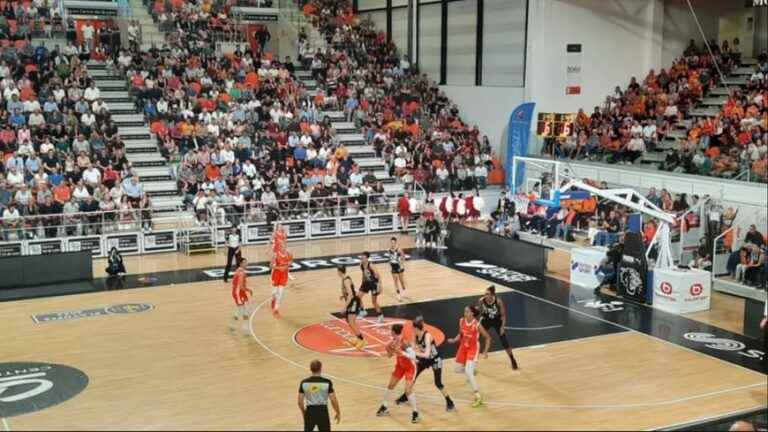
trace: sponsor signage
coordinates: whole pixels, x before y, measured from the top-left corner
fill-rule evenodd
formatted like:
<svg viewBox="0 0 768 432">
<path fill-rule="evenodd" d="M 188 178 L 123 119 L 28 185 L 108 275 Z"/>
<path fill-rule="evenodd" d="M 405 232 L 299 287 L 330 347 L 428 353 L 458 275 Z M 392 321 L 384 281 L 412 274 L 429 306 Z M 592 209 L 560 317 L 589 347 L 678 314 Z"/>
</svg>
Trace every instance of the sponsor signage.
<svg viewBox="0 0 768 432">
<path fill-rule="evenodd" d="M 369 233 L 384 232 L 390 232 L 396 230 L 395 214 L 384 214 L 382 215 L 373 215 L 369 216 Z"/>
<path fill-rule="evenodd" d="M 473 269 L 477 274 L 486 275 L 493 279 L 505 282 L 524 282 L 537 280 L 538 278 L 502 267 L 497 266 L 492 264 L 488 264 L 481 260 L 473 260 L 465 262 L 459 262 L 455 264 L 458 267 L 466 269 Z"/>
<path fill-rule="evenodd" d="M 64 244 L 63 239 L 50 239 L 48 240 L 30 240 L 27 244 L 27 255 L 41 255 L 56 254 L 64 252 Z"/>
<path fill-rule="evenodd" d="M 566 72 L 566 95 L 577 95 L 581 94 L 582 76 L 582 44 L 568 44 L 566 48 L 566 61 L 567 65 Z"/>
<path fill-rule="evenodd" d="M 290 240 L 305 239 L 307 236 L 307 225 L 306 221 L 292 221 L 282 223 L 285 229 L 287 234 L 287 238 Z"/>
<path fill-rule="evenodd" d="M 175 231 L 171 230 L 165 231 L 157 231 L 143 235 L 143 251 L 148 252 L 172 251 L 176 250 L 176 240 Z"/>
<path fill-rule="evenodd" d="M 126 253 L 139 252 L 139 237 L 138 233 L 133 233 L 129 234 L 111 235 L 105 237 L 106 251 L 110 251 L 114 246 L 118 251 Z"/>
<path fill-rule="evenodd" d="M 725 338 L 719 338 L 712 334 L 700 332 L 690 332 L 683 335 L 685 339 L 696 343 L 701 344 L 710 349 L 720 351 L 726 351 L 735 352 L 740 355 L 745 357 L 760 360 L 764 360 L 766 353 L 763 351 L 755 349 L 746 349 L 746 345 L 742 342 Z"/>
<path fill-rule="evenodd" d="M 313 238 L 332 237 L 337 235 L 337 219 L 334 218 L 330 219 L 319 219 L 310 221 L 311 229 L 311 237 Z"/>
<path fill-rule="evenodd" d="M 694 269 L 654 269 L 653 276 L 653 306 L 664 311 L 676 314 L 681 314 L 709 310 L 711 295 L 711 286 L 710 273 Z"/>
<path fill-rule="evenodd" d="M 234 7 L 232 10 L 233 14 L 243 21 L 249 22 L 278 21 L 278 13 L 277 9 L 250 7 Z"/>
<path fill-rule="evenodd" d="M 359 217 L 347 217 L 341 218 L 340 227 L 340 235 L 362 234 L 366 233 L 367 225 L 366 221 L 366 217 L 361 216 Z"/>
<path fill-rule="evenodd" d="M 76 7 L 67 7 L 66 9 L 68 14 L 71 15 L 95 16 L 102 17 L 115 17 L 119 14 L 117 9 L 100 8 Z"/>
<path fill-rule="evenodd" d="M 89 236 L 87 237 L 75 237 L 67 238 L 67 251 L 71 252 L 90 251 L 93 256 L 104 256 L 101 237 L 97 236 Z"/>
<path fill-rule="evenodd" d="M 273 229 L 271 224 L 262 223 L 260 224 L 251 224 L 247 225 L 245 230 L 246 234 L 244 242 L 247 243 L 268 242 L 271 236 Z"/>
<path fill-rule="evenodd" d="M 241 19 L 243 21 L 277 21 L 278 19 L 277 15 L 265 14 L 242 13 L 238 15 Z"/>
<path fill-rule="evenodd" d="M 298 272 L 311 270 L 328 269 L 335 268 L 341 265 L 346 266 L 359 266 L 360 262 L 359 255 L 343 255 L 339 256 L 323 257 L 315 259 L 306 259 L 296 260 L 291 264 L 290 272 Z M 248 264 L 246 274 L 254 276 L 269 274 L 271 270 L 269 262 Z M 208 279 L 221 279 L 224 274 L 224 268 L 214 268 L 201 271 Z M 389 258 L 386 252 L 371 252 L 370 262 L 374 264 L 379 264 L 388 262 Z M 406 254 L 405 259 L 410 259 L 410 256 Z"/>
<path fill-rule="evenodd" d="M 76 396 L 86 388 L 89 382 L 88 376 L 80 370 L 73 367 L 59 364 L 36 362 L 13 362 L 11 363 L 0 363 L 0 411 L 3 417 L 13 417 L 42 410 L 66 401 Z"/>
<path fill-rule="evenodd" d="M 120 304 L 104 307 L 85 309 L 81 309 L 69 311 L 55 312 L 31 315 L 32 320 L 38 324 L 60 321 L 67 321 L 88 318 L 112 315 L 119 315 L 141 313 L 151 311 L 155 306 L 143 303 L 131 303 L 129 304 Z"/>
<path fill-rule="evenodd" d="M 575 248 L 571 250 L 571 264 L 570 279 L 571 283 L 577 285 L 589 288 L 595 288 L 600 285 L 601 281 L 598 273 L 600 265 L 606 254 L 606 248 L 596 247 L 594 248 Z"/>
<path fill-rule="evenodd" d="M 7 257 L 22 256 L 23 252 L 23 242 L 4 242 L 0 244 L 0 257 Z"/>
</svg>

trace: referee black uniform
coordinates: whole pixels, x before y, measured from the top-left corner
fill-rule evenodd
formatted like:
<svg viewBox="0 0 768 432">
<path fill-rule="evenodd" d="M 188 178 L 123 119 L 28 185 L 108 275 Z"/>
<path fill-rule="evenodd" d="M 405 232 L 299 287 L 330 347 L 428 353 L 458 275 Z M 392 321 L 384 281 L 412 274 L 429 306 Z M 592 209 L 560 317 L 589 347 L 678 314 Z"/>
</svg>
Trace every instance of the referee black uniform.
<svg viewBox="0 0 768 432">
<path fill-rule="evenodd" d="M 236 229 L 232 229 L 227 236 L 227 260 L 224 273 L 224 281 L 226 284 L 233 263 L 233 259 L 236 258 L 235 265 L 242 259 L 241 251 L 241 247 L 240 236 Z"/>
<path fill-rule="evenodd" d="M 316 426 L 319 431 L 331 431 L 328 403 L 329 399 L 334 392 L 333 384 L 330 380 L 318 375 L 313 375 L 303 380 L 302 380 L 299 386 L 299 392 L 304 398 L 305 411 L 304 412 L 304 431 L 313 431 Z"/>
</svg>

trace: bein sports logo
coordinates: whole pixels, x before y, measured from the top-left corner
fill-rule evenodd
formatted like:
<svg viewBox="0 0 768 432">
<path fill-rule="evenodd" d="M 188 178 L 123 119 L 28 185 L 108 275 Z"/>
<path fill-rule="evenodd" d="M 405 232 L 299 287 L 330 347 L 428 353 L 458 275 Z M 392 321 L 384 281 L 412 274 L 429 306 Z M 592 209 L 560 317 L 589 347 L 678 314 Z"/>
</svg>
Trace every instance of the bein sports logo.
<svg viewBox="0 0 768 432">
<path fill-rule="evenodd" d="M 588 263 L 583 263 L 575 261 L 572 261 L 571 266 L 571 271 L 577 272 L 585 274 L 597 274 L 599 270 L 599 267 Z"/>
<path fill-rule="evenodd" d="M 718 338 L 714 335 L 707 333 L 692 332 L 684 334 L 684 339 L 694 342 L 705 344 L 706 347 L 712 349 L 722 351 L 738 352 L 738 354 L 747 357 L 762 360 L 765 355 L 766 354 L 762 351 L 754 349 L 745 350 L 746 346 L 744 343 L 730 339 Z"/>
<path fill-rule="evenodd" d="M 483 260 L 470 260 L 472 261 L 456 263 L 457 268 L 458 267 L 475 269 L 476 273 L 490 276 L 491 278 L 505 282 L 524 282 L 537 280 L 537 278 L 502 267 L 490 264 L 486 264 Z"/>
</svg>

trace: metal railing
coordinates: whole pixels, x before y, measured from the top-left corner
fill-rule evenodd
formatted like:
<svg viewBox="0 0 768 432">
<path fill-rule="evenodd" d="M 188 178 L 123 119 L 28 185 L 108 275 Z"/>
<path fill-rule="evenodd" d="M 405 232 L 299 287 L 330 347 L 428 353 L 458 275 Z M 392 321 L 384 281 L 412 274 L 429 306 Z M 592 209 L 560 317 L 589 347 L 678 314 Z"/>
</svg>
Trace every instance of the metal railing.
<svg viewBox="0 0 768 432">
<path fill-rule="evenodd" d="M 735 230 L 735 227 L 730 227 L 724 231 L 713 240 L 712 259 L 712 270 L 711 275 L 713 280 L 718 278 L 717 272 L 718 266 L 718 253 L 719 251 L 718 246 L 719 242 L 723 244 L 723 248 L 725 246 L 723 239 L 727 234 Z M 727 250 L 725 255 L 730 255 L 731 250 Z"/>
<path fill-rule="evenodd" d="M 157 222 L 153 208 L 131 208 L 109 211 L 79 212 L 48 215 L 21 216 L 16 219 L 3 218 L 0 224 L 0 241 L 11 241 L 95 235 L 116 232 L 151 231 Z"/>
<path fill-rule="evenodd" d="M 255 201 L 247 202 L 242 205 L 212 203 L 205 206 L 205 211 L 199 210 L 194 213 L 199 225 L 212 224 L 217 227 L 226 226 L 236 226 L 246 223 L 254 223 L 296 220 L 310 220 L 330 217 L 385 213 L 396 211 L 397 202 L 383 193 L 377 194 L 354 196 L 340 196 L 318 197 L 306 199 L 288 199 L 265 203 L 261 201 Z"/>
</svg>

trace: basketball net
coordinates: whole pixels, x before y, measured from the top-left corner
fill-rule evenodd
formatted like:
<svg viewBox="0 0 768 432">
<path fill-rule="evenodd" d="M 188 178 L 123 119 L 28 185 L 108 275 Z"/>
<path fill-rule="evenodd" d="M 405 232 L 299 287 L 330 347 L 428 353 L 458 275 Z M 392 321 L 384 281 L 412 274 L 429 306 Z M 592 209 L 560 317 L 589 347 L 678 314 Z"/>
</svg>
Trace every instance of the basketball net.
<svg viewBox="0 0 768 432">
<path fill-rule="evenodd" d="M 671 240 L 669 224 L 662 221 L 657 231 L 648 248 L 648 253 L 657 242 L 659 246 L 658 256 L 654 267 L 660 269 L 670 269 L 675 268 L 674 260 L 671 249 Z"/>
</svg>

